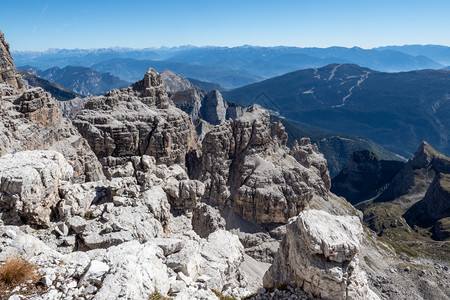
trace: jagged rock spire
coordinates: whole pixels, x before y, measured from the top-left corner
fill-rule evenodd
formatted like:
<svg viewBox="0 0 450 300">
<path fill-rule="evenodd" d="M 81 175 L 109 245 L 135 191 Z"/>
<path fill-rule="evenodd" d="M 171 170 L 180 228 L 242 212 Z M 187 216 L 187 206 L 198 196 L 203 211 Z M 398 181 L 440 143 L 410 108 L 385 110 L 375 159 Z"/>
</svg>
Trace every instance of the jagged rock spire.
<svg viewBox="0 0 450 300">
<path fill-rule="evenodd" d="M 16 88 L 17 90 L 22 91 L 24 90 L 23 82 L 14 65 L 13 59 L 10 52 L 9 48 L 9 44 L 4 40 L 4 35 L 0 29 L 0 84 L 7 84 L 12 86 Z"/>
</svg>

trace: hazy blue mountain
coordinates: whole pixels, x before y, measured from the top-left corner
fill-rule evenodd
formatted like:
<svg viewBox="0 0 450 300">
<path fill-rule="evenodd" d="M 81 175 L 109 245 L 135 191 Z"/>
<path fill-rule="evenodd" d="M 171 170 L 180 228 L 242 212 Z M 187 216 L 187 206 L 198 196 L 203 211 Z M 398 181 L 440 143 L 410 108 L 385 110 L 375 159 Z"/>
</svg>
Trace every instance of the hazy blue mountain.
<svg viewBox="0 0 450 300">
<path fill-rule="evenodd" d="M 301 69 L 321 67 L 333 63 L 351 63 L 370 68 L 374 70 L 393 72 L 423 69 L 438 69 L 450 64 L 450 55 L 447 47 L 442 46 L 440 54 L 432 57 L 440 58 L 438 62 L 419 52 L 415 55 L 391 48 L 364 49 L 356 47 L 350 48 L 341 47 L 315 48 L 283 47 L 285 46 L 269 47 L 243 46 L 237 47 L 203 47 L 186 46 L 172 48 L 144 49 L 143 50 L 120 48 L 82 50 L 50 50 L 43 52 L 13 52 L 16 65 L 31 65 L 40 69 L 45 69 L 56 66 L 76 65 L 94 68 L 102 72 L 110 72 L 119 77 L 129 81 L 137 81 L 145 69 L 151 66 L 160 71 L 166 68 L 170 69 L 186 77 L 209 82 L 215 82 L 226 88 L 233 88 Z M 448 61 L 446 64 L 438 63 Z"/>
<path fill-rule="evenodd" d="M 450 47 L 437 45 L 406 45 L 402 46 L 390 46 L 375 48 L 381 50 L 393 50 L 405 53 L 414 56 L 425 56 L 443 65 L 450 65 Z"/>
<path fill-rule="evenodd" d="M 14 56 L 15 65 L 19 66 L 24 65 L 30 65 L 43 70 L 54 67 L 64 67 L 68 65 L 83 66 L 87 67 L 98 62 L 115 58 L 153 59 L 161 59 L 161 55 L 150 49 L 137 50 L 120 48 L 108 48 L 106 49 L 86 49 L 88 50 L 78 49 L 71 50 L 63 49 L 51 49 L 44 52 L 14 52 L 13 58 Z"/>
<path fill-rule="evenodd" d="M 236 69 L 243 69 L 257 73 L 266 78 L 272 76 L 300 69 L 323 66 L 332 63 L 352 63 L 378 70 L 387 71 L 403 71 L 421 69 L 438 68 L 443 66 L 428 58 L 422 56 L 416 57 L 398 51 L 390 50 L 377 50 L 371 49 L 367 50 L 356 47 L 350 48 L 340 47 L 318 48 L 278 47 L 263 47 L 243 46 L 233 48 L 219 47 L 197 48 L 182 52 L 170 58 L 170 60 L 180 62 L 189 62 L 193 64 L 225 66 Z M 264 62 L 269 64 L 265 66 Z"/>
<path fill-rule="evenodd" d="M 40 87 L 51 94 L 55 98 L 60 101 L 64 101 L 73 99 L 77 97 L 81 97 L 81 95 L 67 89 L 56 83 L 47 80 L 27 71 L 19 71 L 22 78 L 27 81 L 30 86 L 36 87 Z"/>
<path fill-rule="evenodd" d="M 131 59 L 113 59 L 92 65 L 93 68 L 101 72 L 110 72 L 117 76 L 126 80 L 133 81 L 138 81 L 150 66 L 159 72 L 165 69 L 169 69 L 177 73 L 186 78 L 194 78 L 201 81 L 216 82 L 225 88 L 232 88 L 241 86 L 264 79 L 261 76 L 244 70 L 235 70 L 222 66 L 197 65 L 188 63 L 167 61 L 141 60 Z"/>
<path fill-rule="evenodd" d="M 391 151 L 406 157 L 410 157 L 422 140 L 427 140 L 434 144 L 438 150 L 446 154 L 450 153 L 450 117 L 450 72 L 443 70 L 428 70 L 394 73 L 380 72 L 350 64 L 335 64 L 317 69 L 308 69 L 290 73 L 223 93 L 227 100 L 245 105 L 258 103 L 289 119 L 336 132 L 364 136 Z"/>
<path fill-rule="evenodd" d="M 68 89 L 84 96 L 91 95 L 101 95 L 112 89 L 125 87 L 130 85 L 130 82 L 125 81 L 109 73 L 102 73 L 90 68 L 75 66 L 67 66 L 63 68 L 55 67 L 43 71 L 33 67 L 26 66 L 22 67 L 19 67 L 19 69 L 27 71 L 52 82 L 54 82 Z"/>
</svg>

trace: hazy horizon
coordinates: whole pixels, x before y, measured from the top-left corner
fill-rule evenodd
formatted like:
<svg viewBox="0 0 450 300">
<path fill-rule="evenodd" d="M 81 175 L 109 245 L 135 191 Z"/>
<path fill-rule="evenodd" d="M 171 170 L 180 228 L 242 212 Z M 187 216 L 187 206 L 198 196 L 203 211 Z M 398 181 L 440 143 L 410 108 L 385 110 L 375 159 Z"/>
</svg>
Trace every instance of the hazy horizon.
<svg viewBox="0 0 450 300">
<path fill-rule="evenodd" d="M 203 45 L 204 46 L 190 45 L 167 46 L 151 47 L 137 48 L 118 46 L 105 47 L 95 48 L 50 48 L 43 50 L 16 50 L 12 49 L 11 51 L 16 53 L 23 52 L 34 52 L 41 53 L 64 50 L 73 51 L 77 50 L 82 51 L 105 50 L 125 50 L 123 51 L 131 50 L 131 51 L 135 50 L 139 51 L 152 50 L 175 49 L 190 48 L 227 48 L 227 49 L 248 47 L 259 48 L 274 48 L 278 47 L 295 48 L 305 48 L 303 49 L 312 48 L 322 49 L 333 48 L 359 48 L 365 50 L 369 50 L 386 47 L 392 47 L 415 46 L 427 46 L 446 47 L 450 47 L 450 46 L 435 44 L 415 44 L 393 45 L 383 45 L 377 46 L 370 48 L 365 48 L 358 46 L 353 46 L 349 47 L 336 45 L 324 47 L 313 47 L 315 46 L 307 47 L 284 45 L 267 46 L 255 45 L 251 45 L 243 44 L 245 45 L 229 46 Z"/>
<path fill-rule="evenodd" d="M 11 51 L 45 51 L 49 49 L 97 49 L 118 47 L 138 49 L 148 48 L 171 47 L 182 45 L 233 47 L 244 45 L 268 47 L 281 45 L 306 48 L 313 47 L 324 48 L 335 46 L 351 48 L 355 46 L 365 49 L 395 45 L 428 44 L 450 46 L 450 36 L 448 32 L 450 21 L 447 14 L 450 9 L 450 1 L 432 0 L 426 2 L 418 0 L 407 1 L 401 0 L 395 2 L 383 0 L 372 3 L 353 0 L 339 1 L 326 0 L 320 1 L 239 1 L 235 0 L 223 2 L 200 0 L 187 2 L 178 0 L 168 1 L 121 1 L 115 0 L 100 3 L 89 1 L 36 1 L 2 3 L 2 7 L 5 12 L 0 21 L 0 27 L 11 46 Z"/>
</svg>

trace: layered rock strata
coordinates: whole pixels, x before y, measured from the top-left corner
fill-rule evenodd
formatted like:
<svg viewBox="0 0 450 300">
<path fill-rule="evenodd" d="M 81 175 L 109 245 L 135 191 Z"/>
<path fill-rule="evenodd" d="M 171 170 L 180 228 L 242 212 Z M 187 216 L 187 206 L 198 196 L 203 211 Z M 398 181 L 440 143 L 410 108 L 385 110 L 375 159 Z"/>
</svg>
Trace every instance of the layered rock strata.
<svg viewBox="0 0 450 300">
<path fill-rule="evenodd" d="M 102 97 L 94 98 L 85 104 L 85 109 L 78 113 L 73 122 L 80 132 L 89 142 L 92 149 L 100 158 L 111 156 L 117 157 L 121 156 L 148 155 L 154 156 L 158 163 L 172 164 L 177 163 L 184 163 L 186 154 L 197 147 L 197 138 L 194 127 L 185 113 L 175 108 L 166 94 L 160 75 L 150 68 L 142 80 L 136 83 L 131 87 L 120 90 L 112 90 Z"/>
</svg>

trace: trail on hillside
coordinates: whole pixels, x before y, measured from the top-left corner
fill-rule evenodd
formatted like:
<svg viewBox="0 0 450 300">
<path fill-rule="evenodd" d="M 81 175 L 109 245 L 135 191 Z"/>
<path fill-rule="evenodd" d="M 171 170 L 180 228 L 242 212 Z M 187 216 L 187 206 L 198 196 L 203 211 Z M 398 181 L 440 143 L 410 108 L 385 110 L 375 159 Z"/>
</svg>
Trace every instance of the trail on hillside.
<svg viewBox="0 0 450 300">
<path fill-rule="evenodd" d="M 341 107 L 345 105 L 347 99 L 351 96 L 352 96 L 353 89 L 356 87 L 360 87 L 360 86 L 368 77 L 370 73 L 369 71 L 365 71 L 365 72 L 357 82 L 355 86 L 350 87 L 349 92 L 342 100 L 342 104 L 331 106 L 334 108 L 336 108 Z"/>
</svg>

